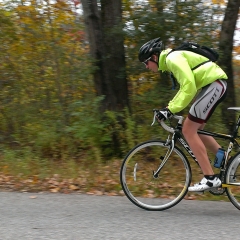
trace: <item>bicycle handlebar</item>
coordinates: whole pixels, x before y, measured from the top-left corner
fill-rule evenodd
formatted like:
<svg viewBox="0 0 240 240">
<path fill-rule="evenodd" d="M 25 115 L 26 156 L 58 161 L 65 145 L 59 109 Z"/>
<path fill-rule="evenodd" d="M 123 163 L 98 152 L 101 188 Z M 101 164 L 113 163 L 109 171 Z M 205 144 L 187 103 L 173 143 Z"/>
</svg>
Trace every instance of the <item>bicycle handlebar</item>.
<svg viewBox="0 0 240 240">
<path fill-rule="evenodd" d="M 164 129 L 169 132 L 172 133 L 174 133 L 174 128 L 171 127 L 166 124 L 164 120 L 163 120 L 159 121 L 159 122 L 163 128 Z M 183 124 L 182 123 L 184 119 L 184 117 L 182 116 L 176 115 L 174 115 L 171 117 L 177 119 L 179 124 Z M 160 111 L 155 109 L 153 110 L 154 114 L 153 121 L 151 125 L 152 127 L 155 124 L 157 112 Z"/>
</svg>

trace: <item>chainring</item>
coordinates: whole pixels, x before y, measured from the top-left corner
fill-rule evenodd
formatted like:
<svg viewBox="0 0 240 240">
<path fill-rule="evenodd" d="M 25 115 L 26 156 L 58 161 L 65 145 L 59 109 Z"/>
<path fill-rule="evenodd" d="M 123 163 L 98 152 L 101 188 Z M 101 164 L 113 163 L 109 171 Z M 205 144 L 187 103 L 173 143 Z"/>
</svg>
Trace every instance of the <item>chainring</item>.
<svg viewBox="0 0 240 240">
<path fill-rule="evenodd" d="M 213 188 L 210 190 L 208 191 L 213 195 L 221 195 L 225 193 L 225 188 L 219 187 L 217 188 Z M 223 184 L 224 182 L 224 174 L 222 173 L 220 174 L 215 175 L 218 176 L 221 180 Z"/>
</svg>

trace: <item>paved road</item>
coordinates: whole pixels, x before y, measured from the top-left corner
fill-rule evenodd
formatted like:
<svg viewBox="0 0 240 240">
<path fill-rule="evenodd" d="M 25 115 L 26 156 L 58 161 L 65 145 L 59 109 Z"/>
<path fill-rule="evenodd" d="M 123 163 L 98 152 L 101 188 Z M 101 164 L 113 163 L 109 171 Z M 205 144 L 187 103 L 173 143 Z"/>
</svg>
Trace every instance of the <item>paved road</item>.
<svg viewBox="0 0 240 240">
<path fill-rule="evenodd" d="M 196 240 L 201 239 L 206 240 L 219 239 L 223 240 L 236 239 L 240 239 L 240 212 L 229 202 L 183 201 L 173 208 L 162 212 L 149 212 L 136 207 L 125 197 L 118 197 L 98 196 L 79 194 L 37 194 L 5 192 L 0 192 L 0 240 L 38 240 L 42 239 L 73 240 L 89 240 L 87 239 L 106 240 L 110 239 L 119 240 L 143 240 L 154 239 L 166 240 L 177 239 L 181 240 L 186 239 Z"/>
</svg>

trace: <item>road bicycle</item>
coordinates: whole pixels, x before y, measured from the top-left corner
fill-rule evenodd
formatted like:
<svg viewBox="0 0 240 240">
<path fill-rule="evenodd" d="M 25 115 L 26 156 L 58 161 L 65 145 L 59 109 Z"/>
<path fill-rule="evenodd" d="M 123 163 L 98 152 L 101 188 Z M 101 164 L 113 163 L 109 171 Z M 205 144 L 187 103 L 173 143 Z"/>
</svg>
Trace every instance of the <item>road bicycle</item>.
<svg viewBox="0 0 240 240">
<path fill-rule="evenodd" d="M 152 140 L 144 142 L 136 146 L 128 153 L 123 161 L 120 172 L 120 179 L 123 191 L 130 201 L 137 206 L 146 210 L 157 210 L 159 211 L 168 209 L 179 203 L 186 196 L 192 177 L 192 170 L 188 159 L 182 150 L 175 144 L 179 143 L 186 151 L 194 161 L 198 164 L 197 160 L 189 146 L 183 137 L 182 130 L 183 116 L 174 115 L 173 118 L 177 120 L 175 128 L 161 120 L 160 124 L 166 131 L 170 133 L 166 141 L 156 140 Z M 217 188 L 210 188 L 209 193 L 216 195 L 221 195 L 225 194 L 234 206 L 240 210 L 240 151 L 236 153 L 232 158 L 230 154 L 235 145 L 238 149 L 240 146 L 237 140 L 239 138 L 238 131 L 240 124 L 240 115 L 239 115 L 234 127 L 232 135 L 228 135 L 199 129 L 198 134 L 206 135 L 222 139 L 227 140 L 228 144 L 223 162 L 219 169 L 219 177 L 223 184 Z M 232 107 L 228 110 L 240 111 L 240 107 Z M 152 126 L 155 122 L 157 110 L 152 110 L 155 111 Z"/>
</svg>

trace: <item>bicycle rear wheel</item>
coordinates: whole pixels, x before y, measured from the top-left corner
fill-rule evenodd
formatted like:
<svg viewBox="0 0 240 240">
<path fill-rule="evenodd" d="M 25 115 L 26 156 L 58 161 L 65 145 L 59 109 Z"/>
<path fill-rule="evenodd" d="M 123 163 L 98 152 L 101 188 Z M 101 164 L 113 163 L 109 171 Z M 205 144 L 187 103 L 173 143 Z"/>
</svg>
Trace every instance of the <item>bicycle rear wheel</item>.
<svg viewBox="0 0 240 240">
<path fill-rule="evenodd" d="M 181 201 L 187 193 L 191 180 L 191 169 L 187 158 L 178 147 L 174 147 L 173 151 L 160 171 L 157 177 L 152 173 L 156 172 L 170 148 L 170 146 L 165 146 L 165 142 L 161 141 L 156 141 L 152 140 L 138 145 L 129 152 L 123 161 L 120 173 L 120 180 L 124 192 L 130 201 L 139 207 L 148 210 L 164 210 L 172 207 Z"/>
<path fill-rule="evenodd" d="M 226 170 L 225 176 L 225 180 L 226 184 L 235 184 L 235 186 L 231 186 L 226 188 L 226 192 L 229 199 L 234 206 L 240 210 L 240 152 L 238 152 L 233 158 L 229 160 Z"/>
</svg>

